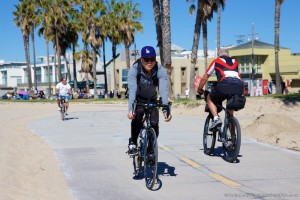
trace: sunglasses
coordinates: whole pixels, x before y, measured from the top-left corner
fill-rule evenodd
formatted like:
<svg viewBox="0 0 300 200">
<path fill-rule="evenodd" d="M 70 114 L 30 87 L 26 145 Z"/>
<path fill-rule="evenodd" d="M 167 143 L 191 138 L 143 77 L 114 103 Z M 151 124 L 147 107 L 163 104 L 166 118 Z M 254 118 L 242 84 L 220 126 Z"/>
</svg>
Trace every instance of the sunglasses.
<svg viewBox="0 0 300 200">
<path fill-rule="evenodd" d="M 144 58 L 142 59 L 146 62 L 152 62 L 156 61 L 156 58 Z"/>
</svg>

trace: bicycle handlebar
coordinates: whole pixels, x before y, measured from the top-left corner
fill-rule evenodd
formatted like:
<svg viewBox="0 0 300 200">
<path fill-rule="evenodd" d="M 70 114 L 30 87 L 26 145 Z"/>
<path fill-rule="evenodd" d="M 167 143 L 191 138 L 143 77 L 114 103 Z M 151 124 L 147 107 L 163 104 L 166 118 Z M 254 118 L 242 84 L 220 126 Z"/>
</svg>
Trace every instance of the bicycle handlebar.
<svg viewBox="0 0 300 200">
<path fill-rule="evenodd" d="M 157 103 L 149 102 L 150 103 L 146 103 L 138 102 L 136 99 L 132 106 L 133 108 L 133 113 L 135 110 L 137 105 L 141 105 L 142 106 L 147 110 L 154 108 L 162 108 L 164 110 L 165 107 L 167 114 L 167 116 L 169 116 L 171 112 L 171 108 L 172 102 L 168 102 L 168 104 L 162 104 L 162 102 L 161 97 L 158 101 L 157 99 Z"/>
</svg>

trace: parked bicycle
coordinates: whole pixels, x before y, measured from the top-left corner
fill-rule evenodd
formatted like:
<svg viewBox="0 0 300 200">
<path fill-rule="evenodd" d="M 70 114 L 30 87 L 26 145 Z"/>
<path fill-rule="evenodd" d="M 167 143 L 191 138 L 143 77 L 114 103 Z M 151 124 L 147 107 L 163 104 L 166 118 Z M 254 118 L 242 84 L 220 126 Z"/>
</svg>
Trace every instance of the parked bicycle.
<svg viewBox="0 0 300 200">
<path fill-rule="evenodd" d="M 233 95 L 227 99 L 226 103 L 226 107 L 223 107 L 223 105 L 216 105 L 218 113 L 223 110 L 225 113 L 224 118 L 223 127 L 218 127 L 210 132 L 209 128 L 212 122 L 213 117 L 207 105 L 206 106 L 205 111 L 209 113 L 206 119 L 204 126 L 203 138 L 204 152 L 205 154 L 210 155 L 213 153 L 215 145 L 216 139 L 220 142 L 222 142 L 222 145 L 224 153 L 223 157 L 225 161 L 232 162 L 236 161 L 240 151 L 241 141 L 241 130 L 240 125 L 238 119 L 233 116 L 229 116 L 229 110 L 234 110 L 236 111 L 243 108 L 246 100 L 244 96 L 237 95 Z M 209 91 L 205 91 L 205 102 L 207 96 L 209 93 Z"/>
<path fill-rule="evenodd" d="M 67 98 L 65 96 L 61 96 L 59 97 L 60 99 L 60 108 L 61 118 L 64 122 L 66 115 L 66 102 L 65 98 Z"/>
<path fill-rule="evenodd" d="M 155 130 L 151 127 L 151 110 L 158 108 L 167 108 L 168 112 L 167 114 L 170 115 L 171 107 L 172 103 L 170 102 L 166 105 L 162 105 L 161 99 L 156 103 L 148 103 L 144 104 L 135 102 L 133 106 L 133 111 L 137 105 L 142 105 L 145 110 L 145 115 L 143 121 L 144 124 L 142 129 L 140 131 L 137 143 L 137 154 L 131 156 L 133 159 L 134 174 L 136 178 L 137 177 L 141 176 L 143 170 L 145 181 L 146 187 L 150 190 L 154 188 L 155 184 L 158 184 L 157 174 L 158 154 L 158 150 L 157 139 Z"/>
</svg>

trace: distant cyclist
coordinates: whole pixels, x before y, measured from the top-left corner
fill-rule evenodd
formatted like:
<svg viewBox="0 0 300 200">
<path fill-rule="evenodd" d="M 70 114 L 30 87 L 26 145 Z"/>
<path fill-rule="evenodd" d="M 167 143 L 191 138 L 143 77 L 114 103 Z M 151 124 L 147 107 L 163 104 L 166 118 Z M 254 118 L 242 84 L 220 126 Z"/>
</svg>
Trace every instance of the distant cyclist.
<svg viewBox="0 0 300 200">
<path fill-rule="evenodd" d="M 132 110 L 132 106 L 135 101 L 143 103 L 154 102 L 157 100 L 157 88 L 159 88 L 159 93 L 162 98 L 162 104 L 168 104 L 168 82 L 167 73 L 166 69 L 156 62 L 156 52 L 152 46 L 146 46 L 141 49 L 141 58 L 136 61 L 130 69 L 128 73 L 128 89 L 129 94 L 128 103 L 128 118 L 132 120 L 131 125 L 131 138 L 129 139 L 128 152 L 130 154 L 134 154 L 137 152 L 136 148 L 139 132 L 142 127 L 142 120 L 145 113 L 143 106 L 137 105 L 136 110 Z M 158 109 L 154 109 L 151 114 L 151 125 L 154 129 L 158 137 L 159 131 L 159 114 Z M 166 122 L 171 121 L 171 115 L 167 116 L 167 112 L 166 108 L 162 110 Z"/>
<path fill-rule="evenodd" d="M 70 93 L 71 95 L 71 87 L 67 82 L 66 78 L 62 78 L 60 82 L 56 85 L 56 91 L 57 99 L 58 111 L 60 111 L 61 110 L 60 105 L 60 101 L 61 97 L 65 97 L 66 107 L 66 115 L 68 115 L 69 101 L 68 103 L 69 95 Z"/>
<path fill-rule="evenodd" d="M 198 92 L 203 94 L 204 92 L 203 88 L 208 79 L 212 74 L 215 71 L 217 78 L 217 82 L 216 86 L 212 89 L 211 93 L 207 97 L 207 104 L 211 112 L 214 117 L 210 130 L 214 130 L 216 127 L 220 127 L 222 125 L 222 121 L 218 115 L 217 108 L 214 104 L 220 104 L 232 94 L 243 94 L 243 82 L 241 79 L 238 67 L 238 62 L 233 58 L 228 56 L 228 52 L 227 49 L 223 49 L 221 48 L 218 53 L 218 58 L 214 59 L 201 79 L 198 88 Z M 231 110 L 229 115 L 233 116 L 233 110 Z"/>
</svg>

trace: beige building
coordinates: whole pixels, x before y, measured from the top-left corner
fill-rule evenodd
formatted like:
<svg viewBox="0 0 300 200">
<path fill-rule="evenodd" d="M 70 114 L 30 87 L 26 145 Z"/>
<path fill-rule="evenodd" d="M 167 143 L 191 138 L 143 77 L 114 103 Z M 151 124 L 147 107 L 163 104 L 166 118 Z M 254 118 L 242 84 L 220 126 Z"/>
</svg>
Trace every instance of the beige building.
<svg viewBox="0 0 300 200">
<path fill-rule="evenodd" d="M 265 43 L 257 40 L 254 40 L 253 48 L 252 47 L 252 42 L 251 41 L 229 49 L 230 56 L 234 57 L 238 60 L 239 64 L 240 72 L 244 81 L 245 81 L 246 85 L 250 86 L 250 79 L 252 71 L 252 48 L 253 50 L 254 60 L 253 68 L 254 70 L 253 82 L 254 82 L 252 89 L 254 90 L 254 95 L 259 95 L 271 93 L 275 93 L 275 60 L 274 45 Z M 292 54 L 290 50 L 291 49 L 280 47 L 279 56 L 279 62 L 280 74 L 283 82 L 287 89 L 291 93 L 298 93 L 300 88 L 300 54 Z M 248 87 L 248 93 L 250 93 L 251 87 Z"/>
<path fill-rule="evenodd" d="M 172 75 L 172 83 L 173 93 L 176 95 L 185 96 L 185 91 L 188 87 L 189 89 L 190 73 L 191 61 L 190 57 L 191 51 L 187 51 L 181 48 L 176 45 L 172 45 L 172 68 L 173 66 Z M 123 50 L 116 59 L 115 62 L 115 70 L 112 70 L 114 65 L 112 61 L 108 64 L 108 91 L 113 90 L 119 90 L 125 92 L 127 85 L 127 72 L 125 54 Z M 198 62 L 196 66 L 196 71 L 195 76 L 202 75 L 204 74 L 204 70 L 203 51 L 199 49 L 198 54 Z M 140 57 L 140 51 L 132 51 L 130 58 L 130 66 Z M 212 58 L 216 56 L 216 52 L 209 50 L 208 53 L 208 57 Z M 157 61 L 160 63 L 160 58 L 161 57 L 157 56 Z M 157 51 L 158 56 L 159 54 Z"/>
<path fill-rule="evenodd" d="M 245 84 L 245 94 L 258 96 L 270 94 L 275 92 L 275 63 L 274 46 L 257 40 L 255 40 L 253 45 L 254 65 L 253 83 L 251 88 L 252 58 L 252 41 L 228 49 L 230 56 L 234 57 L 239 61 L 240 72 Z M 175 45 L 172 45 L 172 88 L 175 95 L 185 96 L 185 90 L 189 88 L 191 60 L 191 52 L 183 49 Z M 281 47 L 279 54 L 279 63 L 281 76 L 290 93 L 298 93 L 300 89 L 300 54 L 291 54 L 290 49 Z M 125 92 L 127 85 L 127 72 L 125 54 L 123 50 L 116 59 L 115 62 L 115 70 L 113 70 L 113 62 L 108 63 L 108 90 L 119 90 Z M 199 50 L 195 76 L 202 76 L 205 71 L 203 54 L 203 50 Z M 134 63 L 136 59 L 140 57 L 139 51 L 132 51 L 130 58 L 130 66 Z M 217 56 L 215 51 L 208 51 L 208 65 Z M 209 79 L 209 86 L 216 81 L 216 76 L 212 75 Z M 161 60 L 157 57 L 158 62 Z"/>
</svg>

